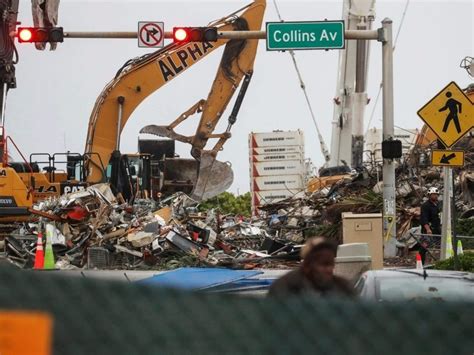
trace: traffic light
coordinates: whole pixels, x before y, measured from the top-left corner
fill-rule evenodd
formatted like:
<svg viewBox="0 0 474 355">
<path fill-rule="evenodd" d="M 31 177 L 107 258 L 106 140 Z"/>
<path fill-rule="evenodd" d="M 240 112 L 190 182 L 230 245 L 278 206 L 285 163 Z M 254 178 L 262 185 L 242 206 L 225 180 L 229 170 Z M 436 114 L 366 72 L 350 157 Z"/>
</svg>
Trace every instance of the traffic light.
<svg viewBox="0 0 474 355">
<path fill-rule="evenodd" d="M 175 43 L 196 42 L 214 42 L 218 40 L 218 33 L 216 27 L 173 27 L 173 40 Z"/>
<path fill-rule="evenodd" d="M 63 42 L 64 38 L 63 27 L 18 27 L 18 39 L 19 43 L 28 43 L 43 42 L 41 43 L 50 42 Z"/>
</svg>

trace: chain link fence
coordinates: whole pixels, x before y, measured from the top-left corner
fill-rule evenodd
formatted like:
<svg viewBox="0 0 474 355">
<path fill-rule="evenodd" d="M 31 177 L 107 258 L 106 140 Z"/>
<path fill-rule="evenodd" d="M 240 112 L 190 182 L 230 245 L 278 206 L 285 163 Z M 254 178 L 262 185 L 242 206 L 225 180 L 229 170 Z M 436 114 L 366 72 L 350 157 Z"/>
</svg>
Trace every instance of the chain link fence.
<svg viewBox="0 0 474 355">
<path fill-rule="evenodd" d="M 412 235 L 418 244 L 426 243 L 427 252 L 430 262 L 435 262 L 440 260 L 441 254 L 441 235 L 433 234 L 426 234 L 416 233 Z M 462 253 L 466 250 L 470 251 L 474 250 L 474 236 L 467 236 L 459 235 L 452 238 L 452 249 L 453 257 L 455 254 L 455 249 L 458 253 Z"/>
<path fill-rule="evenodd" d="M 1 310 L 26 310 L 47 312 L 52 316 L 54 324 L 53 341 L 54 354 L 312 354 L 316 353 L 337 354 L 472 354 L 474 350 L 474 304 L 433 302 L 387 303 L 366 303 L 358 301 L 329 300 L 302 298 L 290 298 L 283 300 L 267 298 L 256 299 L 237 296 L 182 292 L 124 283 L 61 276 L 59 272 L 20 271 L 7 266 L 0 266 L 0 298 Z"/>
</svg>

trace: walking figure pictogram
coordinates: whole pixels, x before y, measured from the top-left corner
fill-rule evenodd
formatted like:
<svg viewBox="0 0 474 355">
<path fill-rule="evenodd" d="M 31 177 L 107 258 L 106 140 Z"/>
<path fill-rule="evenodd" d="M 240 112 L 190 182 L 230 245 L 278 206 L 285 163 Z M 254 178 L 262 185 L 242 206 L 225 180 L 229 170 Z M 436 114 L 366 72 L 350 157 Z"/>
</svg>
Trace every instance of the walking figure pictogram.
<svg viewBox="0 0 474 355">
<path fill-rule="evenodd" d="M 449 90 L 445 95 L 449 98 L 448 99 L 443 107 L 439 109 L 439 112 L 446 111 L 444 110 L 449 110 L 449 113 L 444 124 L 443 130 L 441 131 L 446 132 L 447 132 L 447 130 L 452 119 L 452 122 L 453 120 L 455 126 L 458 133 L 461 133 L 461 129 L 458 116 L 458 113 L 462 113 L 462 104 L 456 100 L 452 98 L 451 99 L 452 94 Z"/>
</svg>

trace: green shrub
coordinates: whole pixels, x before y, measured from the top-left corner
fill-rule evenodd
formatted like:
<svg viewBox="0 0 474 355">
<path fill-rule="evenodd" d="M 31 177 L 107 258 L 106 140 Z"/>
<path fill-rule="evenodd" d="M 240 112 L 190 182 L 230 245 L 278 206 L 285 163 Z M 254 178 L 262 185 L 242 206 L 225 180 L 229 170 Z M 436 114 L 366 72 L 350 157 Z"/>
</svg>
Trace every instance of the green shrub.
<svg viewBox="0 0 474 355">
<path fill-rule="evenodd" d="M 445 260 L 439 261 L 435 263 L 434 268 L 438 270 L 456 270 L 463 271 L 474 272 L 474 253 L 469 252 L 458 256 L 458 268 L 455 268 L 455 262 L 454 257 L 449 258 Z"/>
<path fill-rule="evenodd" d="M 468 219 L 458 219 L 458 220 L 455 227 L 456 234 L 459 235 L 470 236 L 474 236 L 474 218 L 470 218 Z"/>
<path fill-rule="evenodd" d="M 458 219 L 455 226 L 455 232 L 457 236 L 469 236 L 474 237 L 474 218 L 471 218 L 467 219 Z M 463 242 L 462 243 L 464 250 L 467 250 L 474 249 L 474 238 L 461 238 L 459 239 Z"/>
</svg>

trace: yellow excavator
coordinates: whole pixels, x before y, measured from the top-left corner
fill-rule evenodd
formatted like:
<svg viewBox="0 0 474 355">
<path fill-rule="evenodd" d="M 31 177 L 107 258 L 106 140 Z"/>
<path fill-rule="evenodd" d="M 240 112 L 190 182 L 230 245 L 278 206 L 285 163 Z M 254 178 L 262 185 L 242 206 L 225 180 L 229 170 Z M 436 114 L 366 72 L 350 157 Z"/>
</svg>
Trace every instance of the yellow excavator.
<svg viewBox="0 0 474 355">
<path fill-rule="evenodd" d="M 120 193 L 126 199 L 131 200 L 141 191 L 144 197 L 156 197 L 159 191 L 185 190 L 196 200 L 206 199 L 226 190 L 232 184 L 233 172 L 229 165 L 216 160 L 216 156 L 230 136 L 231 127 L 235 123 L 239 109 L 252 76 L 258 43 L 256 39 L 218 39 L 213 42 L 184 42 L 172 43 L 157 51 L 128 61 L 118 72 L 113 80 L 103 89 L 96 102 L 90 118 L 84 155 L 66 154 L 65 169 L 60 171 L 56 166 L 55 155 L 47 155 L 48 165 L 41 172 L 35 154 L 17 166 L 8 160 L 7 148 L 2 150 L 4 158 L 0 167 L 0 201 L 8 199 L 9 203 L 4 206 L 0 204 L 0 216 L 18 214 L 22 208 L 24 213 L 37 201 L 88 185 L 108 181 L 116 193 Z M 170 124 L 165 126 L 145 126 L 140 133 L 147 133 L 190 144 L 192 159 L 180 159 L 168 156 L 162 157 L 146 152 L 140 154 L 124 155 L 120 153 L 120 135 L 133 112 L 143 100 L 218 48 L 225 45 L 223 55 L 207 99 L 199 101 Z M 266 0 L 255 0 L 254 2 L 207 26 L 217 28 L 217 32 L 230 31 L 260 30 L 266 6 Z M 202 113 L 194 136 L 184 136 L 176 132 L 175 128 L 194 113 Z M 227 129 L 222 133 L 214 133 L 216 126 L 235 92 L 240 85 L 240 90 L 229 118 Z M 217 139 L 217 143 L 210 149 L 205 149 L 209 139 Z M 7 137 L 2 134 L 1 144 L 6 144 Z"/>
<path fill-rule="evenodd" d="M 173 43 L 156 52 L 131 61 L 124 66 L 102 92 L 96 103 L 90 119 L 85 151 L 91 159 L 86 162 L 87 183 L 96 183 L 104 180 L 102 165 L 111 165 L 111 184 L 128 198 L 133 187 L 128 177 L 126 158 L 120 152 L 120 134 L 135 108 L 148 96 L 175 78 L 222 45 L 226 46 L 210 92 L 206 100 L 200 100 L 168 126 L 147 126 L 139 133 L 149 133 L 186 143 L 192 145 L 191 154 L 198 164 L 189 164 L 189 160 L 183 160 L 181 165 L 178 161 L 173 161 L 173 170 L 181 172 L 182 178 L 177 180 L 191 181 L 192 189 L 191 196 L 198 200 L 208 198 L 226 190 L 233 181 L 232 171 L 228 165 L 214 159 L 230 135 L 230 129 L 234 123 L 251 77 L 258 44 L 258 40 L 235 40 L 219 39 L 215 42 L 199 42 Z M 227 31 L 260 30 L 265 8 L 265 0 L 258 0 L 236 12 L 210 24 L 209 27 L 216 27 L 218 32 Z M 214 135 L 214 130 L 224 111 L 243 78 L 244 80 L 238 97 L 229 119 L 229 123 L 225 132 Z M 175 128 L 194 113 L 202 113 L 194 136 L 184 136 L 177 133 Z M 208 140 L 215 138 L 219 140 L 211 150 L 204 149 Z M 165 176 L 161 185 L 173 184 Z"/>
</svg>

